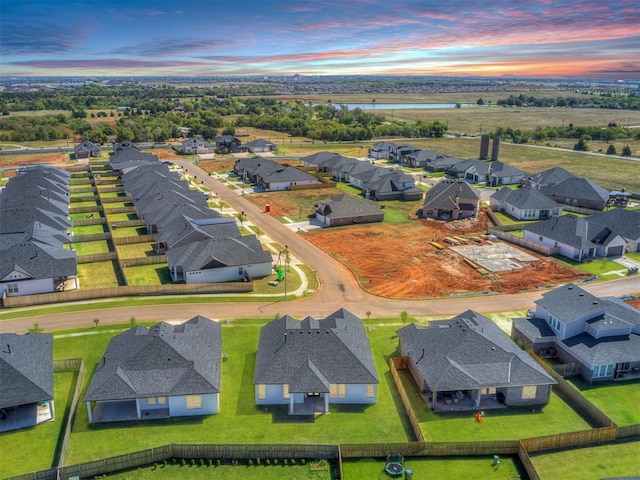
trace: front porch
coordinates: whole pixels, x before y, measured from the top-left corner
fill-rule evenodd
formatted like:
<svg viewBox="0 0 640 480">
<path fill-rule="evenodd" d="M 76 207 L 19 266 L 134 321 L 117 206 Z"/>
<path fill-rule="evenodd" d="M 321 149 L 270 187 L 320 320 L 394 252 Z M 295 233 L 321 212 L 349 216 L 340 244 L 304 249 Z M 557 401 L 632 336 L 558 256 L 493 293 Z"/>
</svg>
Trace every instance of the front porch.
<svg viewBox="0 0 640 480">
<path fill-rule="evenodd" d="M 53 400 L 49 400 L 42 402 L 29 404 L 0 410 L 0 432 L 5 432 L 34 426 L 38 424 L 54 420 L 54 407 Z"/>
</svg>

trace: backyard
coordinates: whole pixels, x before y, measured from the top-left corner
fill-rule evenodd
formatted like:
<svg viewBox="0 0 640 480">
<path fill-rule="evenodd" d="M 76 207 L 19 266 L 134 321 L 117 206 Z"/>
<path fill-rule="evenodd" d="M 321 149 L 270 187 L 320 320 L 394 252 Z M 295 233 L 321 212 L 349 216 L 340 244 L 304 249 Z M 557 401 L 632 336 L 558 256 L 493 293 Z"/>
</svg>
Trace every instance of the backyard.
<svg viewBox="0 0 640 480">
<path fill-rule="evenodd" d="M 613 381 L 589 383 L 584 381 L 578 377 L 570 377 L 566 380 L 577 389 L 580 393 L 608 416 L 619 426 L 631 425 L 640 423 L 640 380 L 618 381 Z"/>
</svg>

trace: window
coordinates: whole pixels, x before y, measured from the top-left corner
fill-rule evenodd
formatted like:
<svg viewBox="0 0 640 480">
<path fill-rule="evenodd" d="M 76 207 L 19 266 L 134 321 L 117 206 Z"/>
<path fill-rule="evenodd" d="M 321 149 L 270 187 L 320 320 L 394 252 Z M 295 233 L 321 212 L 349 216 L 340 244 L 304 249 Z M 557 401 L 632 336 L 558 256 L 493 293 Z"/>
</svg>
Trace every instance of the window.
<svg viewBox="0 0 640 480">
<path fill-rule="evenodd" d="M 495 395 L 496 393 L 496 388 L 494 387 L 488 387 L 490 388 L 481 389 L 481 395 Z"/>
<path fill-rule="evenodd" d="M 201 395 L 187 395 L 186 398 L 186 407 L 188 410 L 193 409 L 198 409 L 202 408 L 202 399 Z"/>
<path fill-rule="evenodd" d="M 333 398 L 337 398 L 337 384 L 330 384 L 330 397 Z"/>
<path fill-rule="evenodd" d="M 368 384 L 366 393 L 368 398 L 373 398 L 375 394 L 375 386 L 372 384 Z"/>
<path fill-rule="evenodd" d="M 593 378 L 597 378 L 608 377 L 612 375 L 614 365 L 612 364 L 607 364 L 603 365 L 598 365 L 594 367 L 593 372 Z"/>
<path fill-rule="evenodd" d="M 148 397 L 147 400 L 147 404 L 150 405 L 155 405 L 156 401 L 156 398 L 154 397 Z"/>
<path fill-rule="evenodd" d="M 161 397 L 157 397 L 157 403 L 161 405 L 167 404 L 166 403 L 166 397 L 162 396 Z"/>
<path fill-rule="evenodd" d="M 258 387 L 258 398 L 261 399 L 265 399 L 266 397 L 266 385 L 264 384 L 259 384 Z"/>
<path fill-rule="evenodd" d="M 534 399 L 536 398 L 537 386 L 533 385 L 531 386 L 523 386 L 522 389 L 522 394 L 521 399 L 524 400 L 529 400 Z"/>
<path fill-rule="evenodd" d="M 11 283 L 7 285 L 7 292 L 10 293 L 18 293 L 19 289 L 18 288 L 18 283 Z"/>
<path fill-rule="evenodd" d="M 338 398 L 345 398 L 346 396 L 346 385 L 344 384 L 338 384 Z"/>
<path fill-rule="evenodd" d="M 289 385 L 287 384 L 283 384 L 282 388 L 283 392 L 283 398 L 287 399 L 288 398 L 290 397 L 289 390 Z"/>
</svg>

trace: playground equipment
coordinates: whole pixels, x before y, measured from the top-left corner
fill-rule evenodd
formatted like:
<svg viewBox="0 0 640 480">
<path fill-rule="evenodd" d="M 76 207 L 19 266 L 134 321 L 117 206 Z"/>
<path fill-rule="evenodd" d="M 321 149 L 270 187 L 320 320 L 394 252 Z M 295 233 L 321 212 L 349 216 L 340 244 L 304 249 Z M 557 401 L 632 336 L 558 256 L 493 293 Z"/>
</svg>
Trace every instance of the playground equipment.
<svg viewBox="0 0 640 480">
<path fill-rule="evenodd" d="M 398 453 L 393 453 L 388 456 L 386 460 L 385 468 L 384 469 L 385 473 L 391 477 L 399 477 L 403 475 L 404 471 L 404 457 Z"/>
</svg>

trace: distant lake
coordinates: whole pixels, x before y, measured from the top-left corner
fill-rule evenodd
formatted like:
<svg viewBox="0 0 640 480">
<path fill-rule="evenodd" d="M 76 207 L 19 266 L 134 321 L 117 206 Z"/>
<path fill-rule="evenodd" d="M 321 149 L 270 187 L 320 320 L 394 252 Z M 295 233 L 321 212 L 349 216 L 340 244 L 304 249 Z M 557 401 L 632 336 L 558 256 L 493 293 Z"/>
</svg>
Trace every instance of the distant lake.
<svg viewBox="0 0 640 480">
<path fill-rule="evenodd" d="M 379 110 L 414 109 L 447 109 L 456 107 L 456 103 L 405 103 L 399 104 L 371 103 L 365 104 L 348 103 L 344 104 L 334 104 L 336 107 L 345 106 L 350 110 L 358 108 L 365 110 Z M 459 104 L 462 106 L 469 106 L 474 104 Z"/>
</svg>

